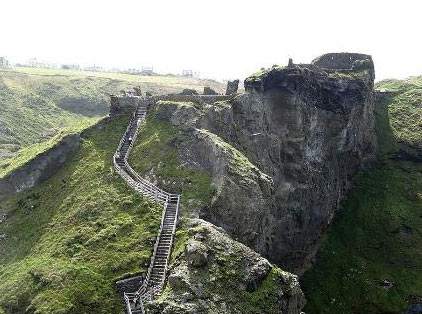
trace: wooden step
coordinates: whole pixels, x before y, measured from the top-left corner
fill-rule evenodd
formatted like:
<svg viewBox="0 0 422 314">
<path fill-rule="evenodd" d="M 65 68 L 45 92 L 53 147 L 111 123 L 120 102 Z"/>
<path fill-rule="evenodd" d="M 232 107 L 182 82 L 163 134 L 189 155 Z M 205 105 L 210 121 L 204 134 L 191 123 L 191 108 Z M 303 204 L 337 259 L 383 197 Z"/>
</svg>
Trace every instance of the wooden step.
<svg viewBox="0 0 422 314">
<path fill-rule="evenodd" d="M 160 275 L 164 274 L 165 270 L 165 267 L 160 268 L 156 267 L 154 267 L 152 271 L 152 276 L 156 275 Z"/>
</svg>

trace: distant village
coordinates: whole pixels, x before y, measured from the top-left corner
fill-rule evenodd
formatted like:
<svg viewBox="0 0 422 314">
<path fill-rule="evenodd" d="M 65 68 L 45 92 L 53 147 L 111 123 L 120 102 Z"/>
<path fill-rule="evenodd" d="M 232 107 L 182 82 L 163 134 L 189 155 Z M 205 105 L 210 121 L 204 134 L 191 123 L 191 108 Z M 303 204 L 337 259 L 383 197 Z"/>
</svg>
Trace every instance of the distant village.
<svg viewBox="0 0 422 314">
<path fill-rule="evenodd" d="M 153 66 L 143 66 L 139 69 L 135 68 L 124 69 L 120 69 L 116 68 L 106 69 L 100 66 L 94 65 L 86 67 L 82 67 L 77 64 L 61 64 L 51 63 L 40 61 L 36 58 L 29 59 L 26 63 L 17 63 L 13 64 L 5 57 L 0 57 L 0 68 L 15 67 L 30 67 L 37 68 L 58 69 L 79 71 L 100 72 L 125 73 L 126 74 L 148 76 L 156 76 L 161 75 L 155 72 Z M 179 76 L 191 78 L 199 78 L 200 73 L 192 70 L 183 70 Z M 167 76 L 170 75 L 177 76 L 177 74 L 166 74 Z"/>
</svg>

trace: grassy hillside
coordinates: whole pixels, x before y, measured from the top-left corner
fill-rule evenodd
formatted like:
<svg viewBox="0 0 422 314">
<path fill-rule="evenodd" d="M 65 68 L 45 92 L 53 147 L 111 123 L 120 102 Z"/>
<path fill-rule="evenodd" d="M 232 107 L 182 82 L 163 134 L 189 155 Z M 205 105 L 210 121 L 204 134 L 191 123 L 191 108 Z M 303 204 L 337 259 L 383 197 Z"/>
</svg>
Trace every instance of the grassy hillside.
<svg viewBox="0 0 422 314">
<path fill-rule="evenodd" d="M 419 156 L 422 150 L 422 77 L 402 81 L 392 80 L 384 81 L 377 84 L 378 89 L 397 91 L 397 95 L 392 95 L 379 101 L 376 106 L 377 130 L 380 147 L 379 164 L 373 169 L 359 175 L 347 200 L 342 204 L 342 208 L 325 243 L 318 253 L 316 265 L 304 274 L 302 285 L 308 300 L 306 313 L 401 313 L 411 303 L 422 303 L 422 164 Z"/>
<path fill-rule="evenodd" d="M 109 121 L 99 128 L 87 131 L 81 147 L 55 175 L 39 186 L 12 196 L 0 203 L 0 314 L 35 313 L 39 314 L 102 313 L 124 313 L 124 308 L 114 288 L 114 281 L 146 271 L 150 260 L 153 244 L 160 221 L 162 208 L 148 201 L 127 187 L 122 179 L 114 172 L 111 158 L 128 121 L 126 117 Z M 135 167 L 146 173 L 166 161 L 165 166 L 157 173 L 172 186 L 170 180 L 183 177 L 184 184 L 178 187 L 183 193 L 182 220 L 176 238 L 175 253 L 180 254 L 189 239 L 193 237 L 187 218 L 196 206 L 202 206 L 208 203 L 213 192 L 209 176 L 202 171 L 184 170 L 173 145 L 174 141 L 186 139 L 184 132 L 156 119 L 155 112 L 150 113 L 140 135 L 133 153 L 138 160 Z M 246 291 L 240 279 L 245 280 L 243 264 L 250 264 L 252 259 L 248 250 L 242 256 L 237 248 L 238 244 L 224 251 L 220 245 L 212 245 L 213 250 L 220 251 L 217 264 L 209 263 L 209 267 L 218 277 L 218 285 L 207 280 L 198 283 L 213 293 L 208 301 L 199 298 L 198 303 L 207 302 L 220 304 L 221 300 L 242 313 L 279 313 L 278 302 L 283 302 L 281 289 L 288 289 L 285 293 L 288 297 L 294 280 L 275 267 L 256 291 Z M 138 162 L 150 158 L 147 164 Z M 208 277 L 212 273 L 202 269 Z"/>
<path fill-rule="evenodd" d="M 106 123 L 102 129 L 88 131 L 81 147 L 58 173 L 39 186 L 8 198 L 0 203 L 0 279 L 0 313 L 16 314 L 21 313 L 123 313 L 123 307 L 114 289 L 114 280 L 145 270 L 149 263 L 152 245 L 158 229 L 162 209 L 145 200 L 126 186 L 123 181 L 113 170 L 111 158 L 120 138 L 126 127 L 127 119 L 118 119 Z"/>
<path fill-rule="evenodd" d="M 140 86 L 142 90 L 157 94 L 173 92 L 179 92 L 184 88 L 192 88 L 201 91 L 204 86 L 210 86 L 221 92 L 223 88 L 223 84 L 211 81 L 177 77 L 151 76 L 140 76 L 112 73 L 108 73 L 30 68 L 13 68 L 11 69 L 0 69 L 0 177 L 11 170 L 18 164 L 25 162 L 44 148 L 53 145 L 62 135 L 82 129 L 93 123 L 101 116 L 108 114 L 109 98 L 109 93 L 117 93 L 123 89 L 127 90 L 136 86 Z M 15 161 L 16 156 L 20 156 L 20 161 Z M 50 144 L 45 142 L 50 140 Z"/>
</svg>

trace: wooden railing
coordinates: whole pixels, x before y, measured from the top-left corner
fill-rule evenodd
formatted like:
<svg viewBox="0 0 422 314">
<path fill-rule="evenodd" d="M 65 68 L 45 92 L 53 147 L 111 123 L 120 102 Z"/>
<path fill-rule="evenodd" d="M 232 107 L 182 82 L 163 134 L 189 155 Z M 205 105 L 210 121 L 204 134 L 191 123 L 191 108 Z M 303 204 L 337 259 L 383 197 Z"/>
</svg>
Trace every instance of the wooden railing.
<svg viewBox="0 0 422 314">
<path fill-rule="evenodd" d="M 142 177 L 132 169 L 127 161 L 129 154 L 132 149 L 139 132 L 140 126 L 145 119 L 146 113 L 137 118 L 138 115 L 139 105 L 133 114 L 124 134 L 119 143 L 117 150 L 113 157 L 113 163 L 116 171 L 130 187 L 153 201 L 163 204 L 163 209 L 159 231 L 154 246 L 151 261 L 147 271 L 147 274 L 139 289 L 133 293 L 124 293 L 124 298 L 128 314 L 141 313 L 145 313 L 144 309 L 143 302 L 153 300 L 155 296 L 159 295 L 163 289 L 175 233 L 180 207 L 180 195 L 169 193 L 161 189 Z M 170 246 L 165 261 L 164 273 L 158 286 L 149 288 L 149 282 L 154 268 L 154 264 L 161 237 L 163 230 L 166 215 L 169 204 L 174 204 L 173 201 L 176 201 L 175 217 L 170 238 Z M 124 156 L 120 155 L 121 150 L 127 139 L 127 136 L 134 127 L 135 131 L 126 153 Z M 117 160 L 121 161 L 123 157 L 124 167 L 120 166 Z M 131 304 L 135 304 L 136 310 L 132 309 Z"/>
</svg>

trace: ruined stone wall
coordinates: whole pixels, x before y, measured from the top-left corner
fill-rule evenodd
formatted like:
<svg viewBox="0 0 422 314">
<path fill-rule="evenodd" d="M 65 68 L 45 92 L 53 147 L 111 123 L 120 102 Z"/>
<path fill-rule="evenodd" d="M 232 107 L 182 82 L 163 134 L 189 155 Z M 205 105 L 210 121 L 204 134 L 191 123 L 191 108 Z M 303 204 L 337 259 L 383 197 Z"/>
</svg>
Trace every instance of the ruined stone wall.
<svg viewBox="0 0 422 314">
<path fill-rule="evenodd" d="M 132 115 L 135 109 L 139 104 L 143 103 L 148 106 L 156 102 L 161 100 L 165 101 L 188 102 L 201 103 L 206 104 L 210 104 L 214 103 L 218 101 L 222 101 L 232 99 L 235 95 L 189 95 L 169 94 L 167 95 L 149 96 L 144 98 L 140 96 L 117 95 L 111 95 L 110 116 L 111 117 L 122 115 Z"/>
<path fill-rule="evenodd" d="M 155 101 L 161 100 L 168 101 L 192 102 L 199 103 L 206 103 L 211 104 L 215 102 L 220 101 L 228 100 L 233 98 L 233 95 L 161 95 L 159 96 L 152 96 Z"/>
<path fill-rule="evenodd" d="M 373 69 L 372 59 L 373 58 L 369 55 L 357 53 L 329 53 L 321 56 L 317 58 L 312 61 L 312 65 L 325 69 L 346 70 L 351 70 L 355 69 L 356 65 L 362 62 L 370 62 L 366 65 L 372 64 Z"/>
<path fill-rule="evenodd" d="M 125 114 L 133 114 L 133 113 L 135 109 L 143 99 L 143 97 L 139 96 L 114 95 L 110 95 L 111 100 L 110 109 L 110 117 L 113 117 Z"/>
</svg>

